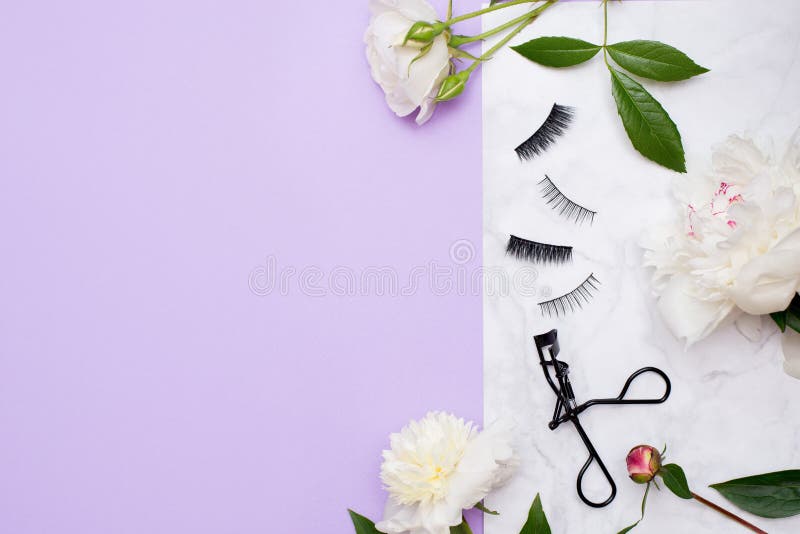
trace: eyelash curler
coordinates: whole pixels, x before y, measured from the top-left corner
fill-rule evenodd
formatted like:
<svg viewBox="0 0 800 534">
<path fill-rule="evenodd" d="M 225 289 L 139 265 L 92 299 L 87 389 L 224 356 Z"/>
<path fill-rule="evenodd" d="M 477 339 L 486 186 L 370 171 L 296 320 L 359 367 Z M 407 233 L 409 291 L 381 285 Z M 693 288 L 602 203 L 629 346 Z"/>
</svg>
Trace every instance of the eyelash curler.
<svg viewBox="0 0 800 534">
<path fill-rule="evenodd" d="M 644 367 L 631 374 L 626 381 L 619 395 L 614 398 L 592 399 L 578 405 L 568 376 L 569 372 L 568 364 L 557 359 L 560 350 L 557 335 L 557 330 L 553 329 L 546 333 L 534 336 L 539 359 L 546 379 L 557 398 L 552 420 L 548 423 L 549 429 L 554 430 L 561 424 L 569 421 L 573 424 L 589 452 L 589 457 L 580 470 L 576 482 L 577 492 L 582 501 L 591 507 L 600 508 L 610 504 L 616 496 L 616 486 L 613 479 L 579 421 L 578 415 L 593 405 L 620 404 L 661 404 L 669 397 L 671 390 L 671 383 L 667 375 L 656 367 Z M 665 392 L 659 399 L 636 399 L 628 400 L 624 398 L 632 383 L 638 376 L 648 372 L 654 372 L 665 381 Z M 611 492 L 608 498 L 601 502 L 590 501 L 582 492 L 582 478 L 593 461 L 596 461 L 610 486 Z M 555 373 L 555 381 L 551 375 L 550 368 Z M 545 355 L 545 350 L 549 356 L 549 360 Z"/>
</svg>

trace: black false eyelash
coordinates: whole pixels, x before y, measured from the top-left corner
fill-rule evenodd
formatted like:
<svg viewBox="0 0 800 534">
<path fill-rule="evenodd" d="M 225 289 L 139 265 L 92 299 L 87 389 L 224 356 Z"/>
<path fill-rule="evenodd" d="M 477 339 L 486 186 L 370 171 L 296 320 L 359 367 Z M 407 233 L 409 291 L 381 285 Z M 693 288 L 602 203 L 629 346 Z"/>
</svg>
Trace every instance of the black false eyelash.
<svg viewBox="0 0 800 534">
<path fill-rule="evenodd" d="M 559 264 L 571 261 L 572 257 L 572 247 L 541 243 L 528 240 L 511 235 L 506 250 L 507 255 L 512 255 L 519 259 L 540 263 L 550 263 Z"/>
<path fill-rule="evenodd" d="M 571 122 L 574 115 L 574 111 L 571 107 L 554 104 L 548 116 L 544 122 L 531 137 L 514 149 L 520 159 L 527 160 L 531 160 L 542 153 L 564 133 Z"/>
<path fill-rule="evenodd" d="M 575 223 L 582 223 L 588 219 L 590 226 L 593 222 L 596 212 L 583 207 L 571 200 L 562 193 L 546 174 L 545 177 L 539 184 L 541 187 L 543 197 L 548 205 L 568 220 L 574 220 Z"/>
<path fill-rule="evenodd" d="M 597 290 L 600 283 L 592 273 L 587 279 L 576 288 L 568 293 L 557 298 L 538 303 L 542 314 L 542 315 L 557 316 L 564 314 L 568 311 L 573 312 L 582 307 L 584 303 L 588 303 L 589 299 L 593 296 L 592 292 Z"/>
</svg>

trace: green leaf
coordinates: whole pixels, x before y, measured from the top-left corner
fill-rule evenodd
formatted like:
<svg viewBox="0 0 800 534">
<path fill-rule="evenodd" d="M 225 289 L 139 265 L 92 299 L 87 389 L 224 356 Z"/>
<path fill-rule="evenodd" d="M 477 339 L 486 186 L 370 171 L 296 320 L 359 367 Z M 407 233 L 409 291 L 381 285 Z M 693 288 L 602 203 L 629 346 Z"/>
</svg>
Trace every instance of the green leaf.
<svg viewBox="0 0 800 534">
<path fill-rule="evenodd" d="M 591 59 L 602 47 L 579 39 L 564 37 L 551 37 L 537 38 L 511 48 L 523 56 L 530 60 L 543 65 L 553 67 L 566 67 L 576 65 Z"/>
<path fill-rule="evenodd" d="M 616 102 L 618 111 L 626 131 L 633 145 L 642 155 L 663 166 L 678 172 L 686 172 L 684 152 L 679 131 L 660 103 L 637 82 L 625 74 L 610 67 L 612 82 L 612 93 Z"/>
<path fill-rule="evenodd" d="M 537 494 L 529 511 L 528 519 L 519 534 L 551 534 L 551 530 L 543 509 L 539 494 Z"/>
<path fill-rule="evenodd" d="M 457 526 L 450 527 L 450 534 L 473 534 L 473 532 L 466 520 L 465 516 L 462 516 L 462 523 Z"/>
<path fill-rule="evenodd" d="M 770 315 L 782 332 L 785 332 L 787 326 L 800 333 L 800 294 L 795 294 L 793 298 L 785 310 L 770 313 Z"/>
<path fill-rule="evenodd" d="M 479 502 L 473 507 L 483 512 L 484 513 L 492 515 L 499 515 L 499 512 L 489 509 L 485 506 L 483 502 Z"/>
<path fill-rule="evenodd" d="M 648 483 L 644 494 L 641 506 L 641 518 L 631 525 L 621 530 L 618 534 L 625 534 L 630 531 L 637 526 L 644 519 L 646 503 L 650 487 L 650 484 Z"/>
<path fill-rule="evenodd" d="M 800 333 L 800 295 L 796 294 L 785 311 L 786 326 Z"/>
<path fill-rule="evenodd" d="M 786 326 L 794 330 L 800 334 L 800 316 L 792 310 L 788 310 L 786 314 Z"/>
<path fill-rule="evenodd" d="M 641 40 L 634 40 L 617 43 L 607 46 L 608 53 L 618 65 L 636 75 L 659 81 L 673 81 L 684 80 L 709 71 L 707 69 L 698 65 L 685 54 L 676 48 L 657 41 Z"/>
<path fill-rule="evenodd" d="M 786 327 L 787 311 L 785 310 L 780 312 L 770 313 L 770 317 L 774 320 L 781 332 L 785 332 Z"/>
<path fill-rule="evenodd" d="M 769 473 L 736 479 L 721 483 L 713 484 L 710 487 L 718 491 L 728 500 L 743 510 L 765 518 L 782 518 L 800 514 L 800 470 L 795 469 Z"/>
<path fill-rule="evenodd" d="M 381 534 L 375 527 L 373 522 L 367 518 L 349 509 L 348 510 L 351 518 L 354 525 L 356 534 Z"/>
<path fill-rule="evenodd" d="M 658 474 L 661 476 L 666 486 L 677 496 L 684 499 L 692 499 L 693 496 L 688 484 L 685 474 L 681 467 L 676 464 L 668 464 L 663 466 L 662 466 Z"/>
</svg>

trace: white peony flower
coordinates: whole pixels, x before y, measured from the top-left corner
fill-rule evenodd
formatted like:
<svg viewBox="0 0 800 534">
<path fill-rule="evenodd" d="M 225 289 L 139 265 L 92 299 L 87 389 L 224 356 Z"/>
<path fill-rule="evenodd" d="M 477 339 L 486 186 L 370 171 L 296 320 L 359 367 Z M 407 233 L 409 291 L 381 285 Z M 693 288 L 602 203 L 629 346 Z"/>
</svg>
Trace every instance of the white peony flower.
<svg viewBox="0 0 800 534">
<path fill-rule="evenodd" d="M 370 6 L 372 17 L 364 37 L 367 58 L 370 65 L 372 77 L 383 89 L 387 104 L 399 116 L 407 116 L 419 107 L 416 123 L 423 124 L 430 118 L 435 108 L 435 98 L 443 81 L 450 72 L 450 54 L 446 31 L 435 37 L 427 51 L 423 50 L 418 43 L 403 44 L 405 38 L 414 23 L 420 21 L 433 23 L 437 21 L 437 11 L 425 0 L 371 0 Z"/>
<path fill-rule="evenodd" d="M 674 223 L 656 228 L 645 237 L 645 265 L 655 268 L 653 281 L 660 312 L 673 334 L 691 344 L 705 337 L 723 322 L 748 318 L 744 314 L 761 315 L 785 309 L 800 287 L 800 130 L 797 130 L 781 158 L 763 153 L 751 139 L 733 136 L 715 149 L 712 158 L 712 172 L 705 176 L 681 177 L 675 182 L 674 193 L 678 201 L 678 219 Z"/>
<path fill-rule="evenodd" d="M 462 510 L 471 508 L 480 501 L 494 488 L 504 483 L 513 471 L 515 460 L 510 444 L 509 428 L 495 426 L 480 432 L 472 423 L 443 412 L 430 412 L 421 421 L 412 421 L 398 433 L 390 435 L 391 449 L 383 452 L 384 461 L 381 468 L 381 478 L 389 494 L 383 520 L 375 525 L 378 530 L 385 533 L 436 534 L 449 534 L 451 526 L 458 526 L 462 521 Z"/>
</svg>

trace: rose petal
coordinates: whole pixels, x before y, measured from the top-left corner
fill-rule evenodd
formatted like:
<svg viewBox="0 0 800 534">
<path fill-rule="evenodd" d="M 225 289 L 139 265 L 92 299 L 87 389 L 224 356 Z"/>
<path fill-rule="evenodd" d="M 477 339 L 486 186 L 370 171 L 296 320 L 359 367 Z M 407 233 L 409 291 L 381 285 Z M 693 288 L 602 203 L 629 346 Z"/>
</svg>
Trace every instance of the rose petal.
<svg viewBox="0 0 800 534">
<path fill-rule="evenodd" d="M 436 88 L 438 93 L 438 85 L 443 80 L 442 73 L 449 69 L 449 49 L 445 37 L 441 35 L 434 40 L 431 48 L 424 56 L 414 61 L 419 53 L 418 49 L 407 47 L 400 47 L 397 52 L 399 71 L 402 77 L 404 72 L 408 74 L 400 81 L 407 98 L 418 106 L 422 104 L 425 98 Z"/>
</svg>

